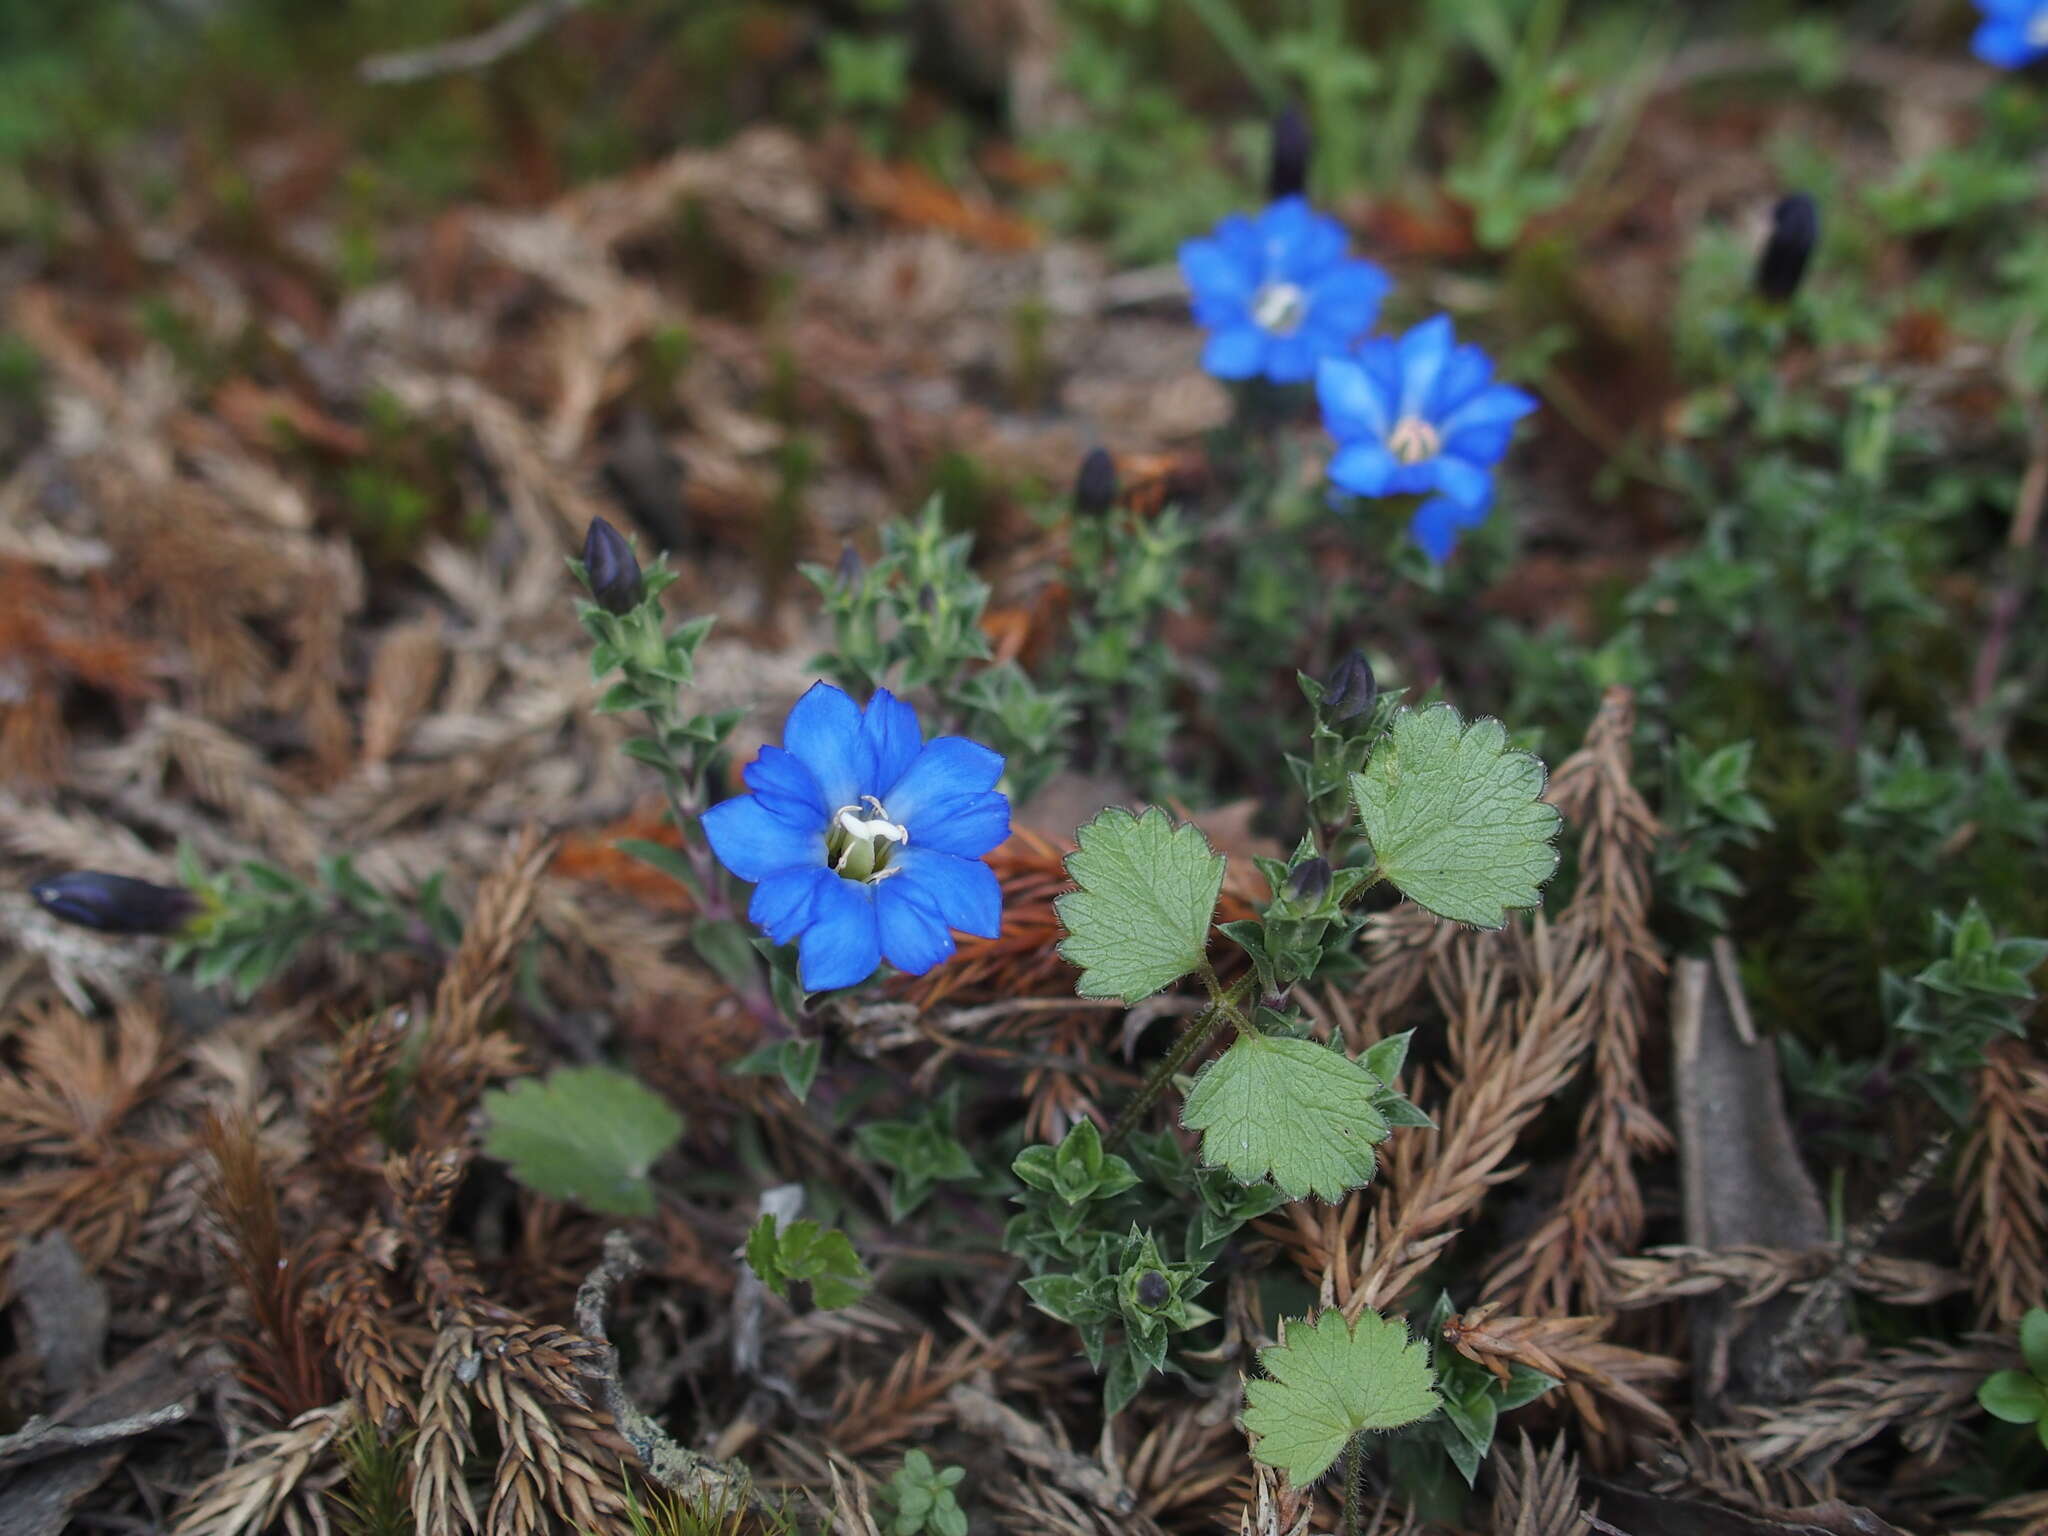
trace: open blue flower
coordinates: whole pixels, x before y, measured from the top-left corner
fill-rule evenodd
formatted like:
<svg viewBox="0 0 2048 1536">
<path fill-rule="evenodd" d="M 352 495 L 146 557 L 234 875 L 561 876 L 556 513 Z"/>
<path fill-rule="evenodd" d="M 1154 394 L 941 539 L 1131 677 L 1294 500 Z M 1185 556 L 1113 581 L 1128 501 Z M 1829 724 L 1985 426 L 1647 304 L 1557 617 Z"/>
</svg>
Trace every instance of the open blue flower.
<svg viewBox="0 0 2048 1536">
<path fill-rule="evenodd" d="M 1347 234 L 1336 221 L 1313 211 L 1301 196 L 1278 199 L 1253 218 L 1236 213 L 1223 218 L 1210 237 L 1186 241 L 1178 252 L 1182 272 L 1192 291 L 1195 319 L 1211 332 L 1201 363 L 1216 378 L 1234 380 L 1262 376 L 1276 383 L 1300 383 L 1312 378 L 1319 358 L 1338 353 L 1370 328 L 1391 282 L 1372 263 L 1347 257 Z"/>
<path fill-rule="evenodd" d="M 1974 34 L 1972 46 L 1976 55 L 1987 62 L 2008 69 L 2022 68 L 2048 56 L 2048 0 L 1976 0 L 1985 18 Z"/>
<path fill-rule="evenodd" d="M 742 774 L 750 791 L 711 808 L 703 817 L 704 832 L 720 861 L 739 878 L 756 885 L 748 914 L 777 944 L 798 940 L 800 981 L 813 992 L 851 986 L 871 976 L 883 959 L 908 974 L 924 974 L 955 952 L 950 929 L 992 938 L 1000 931 L 1000 887 L 983 856 L 1009 835 L 1009 801 L 994 789 L 1005 764 L 1001 755 L 964 738 L 942 736 L 925 743 L 914 709 L 880 689 L 864 711 L 840 689 L 819 681 L 790 710 L 781 748 L 766 745 Z"/>
<path fill-rule="evenodd" d="M 1413 517 L 1411 531 L 1434 561 L 1448 559 L 1460 529 L 1483 522 L 1494 498 L 1491 468 L 1505 455 L 1516 421 L 1536 408 L 1537 402 L 1524 391 L 1494 382 L 1492 361 L 1475 345 L 1456 345 L 1450 318 L 1437 315 L 1398 337 L 1375 337 L 1361 344 L 1351 356 L 1323 359 L 1316 379 L 1325 425 L 1339 445 L 1329 464 L 1329 478 L 1338 488 L 1364 498 L 1418 493 L 1427 497 Z"/>
</svg>

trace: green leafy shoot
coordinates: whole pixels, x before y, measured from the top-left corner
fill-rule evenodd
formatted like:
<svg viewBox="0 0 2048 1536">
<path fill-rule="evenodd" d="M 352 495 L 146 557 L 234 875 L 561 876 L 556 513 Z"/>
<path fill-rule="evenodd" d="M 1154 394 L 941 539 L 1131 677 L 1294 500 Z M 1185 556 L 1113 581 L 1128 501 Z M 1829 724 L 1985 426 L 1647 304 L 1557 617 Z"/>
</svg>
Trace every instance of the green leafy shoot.
<svg viewBox="0 0 2048 1536">
<path fill-rule="evenodd" d="M 804 1218 L 778 1228 L 774 1214 L 766 1213 L 749 1233 L 745 1249 L 747 1262 L 764 1284 L 778 1296 L 788 1299 L 791 1282 L 808 1283 L 816 1306 L 830 1311 L 856 1302 L 871 1285 L 871 1276 L 844 1233 Z"/>
<path fill-rule="evenodd" d="M 1281 1469 L 1295 1487 L 1307 1487 L 1328 1470 L 1354 1436 L 1365 1431 L 1394 1429 L 1427 1417 L 1440 1407 L 1426 1344 L 1411 1340 L 1404 1324 L 1367 1311 L 1350 1327 L 1339 1310 L 1331 1308 L 1313 1322 L 1299 1321 L 1286 1327 L 1284 1343 L 1260 1351 L 1260 1363 L 1273 1379 L 1249 1381 L 1243 1424 L 1257 1438 L 1252 1455 L 1263 1464 Z"/>
<path fill-rule="evenodd" d="M 2020 1334 L 2023 1368 L 1998 1371 L 1985 1379 L 1978 1389 L 1978 1403 L 1987 1413 L 2008 1423 L 2033 1424 L 2044 1448 L 2048 1448 L 2048 1310 L 2033 1308 L 2023 1317 Z"/>
<path fill-rule="evenodd" d="M 915 1448 L 906 1453 L 903 1465 L 880 1490 L 881 1502 L 894 1512 L 886 1527 L 892 1536 L 967 1536 L 969 1527 L 965 1512 L 958 1504 L 953 1490 L 965 1477 L 964 1467 L 937 1467 L 925 1451 Z"/>
<path fill-rule="evenodd" d="M 1159 991 L 1201 965 L 1226 863 L 1193 824 L 1176 825 L 1156 806 L 1139 816 L 1112 806 L 1077 832 L 1078 850 L 1066 859 L 1067 870 L 1081 888 L 1056 898 L 1055 906 L 1068 934 L 1059 953 L 1083 972 L 1076 991 L 1084 997 L 1119 998 L 1130 1005 Z"/>
<path fill-rule="evenodd" d="M 537 1193 L 613 1216 L 649 1216 L 655 1211 L 655 1196 L 646 1176 L 651 1166 L 680 1139 L 684 1122 L 665 1100 L 626 1073 L 603 1065 L 558 1069 L 544 1081 L 529 1079 L 484 1094 L 485 1153 L 506 1163 L 513 1177 Z"/>
<path fill-rule="evenodd" d="M 1199 1074 L 1183 1106 L 1183 1124 L 1202 1133 L 1202 1158 L 1248 1184 L 1267 1176 L 1291 1199 L 1312 1193 L 1332 1202 L 1370 1180 L 1376 1164 L 1373 1147 L 1389 1135 L 1389 1124 L 1376 1105 L 1386 1086 L 1364 1066 L 1313 1040 L 1246 1033 Z"/>
<path fill-rule="evenodd" d="M 1508 749 L 1505 729 L 1494 719 L 1481 719 L 1467 726 L 1453 707 L 1440 703 L 1422 711 L 1401 710 L 1361 772 L 1351 776 L 1352 795 L 1381 871 L 1410 899 L 1442 917 L 1484 929 L 1502 928 L 1508 911 L 1537 907 L 1543 885 L 1557 867 L 1558 811 L 1539 800 L 1546 780 L 1543 764 L 1530 754 Z"/>
</svg>

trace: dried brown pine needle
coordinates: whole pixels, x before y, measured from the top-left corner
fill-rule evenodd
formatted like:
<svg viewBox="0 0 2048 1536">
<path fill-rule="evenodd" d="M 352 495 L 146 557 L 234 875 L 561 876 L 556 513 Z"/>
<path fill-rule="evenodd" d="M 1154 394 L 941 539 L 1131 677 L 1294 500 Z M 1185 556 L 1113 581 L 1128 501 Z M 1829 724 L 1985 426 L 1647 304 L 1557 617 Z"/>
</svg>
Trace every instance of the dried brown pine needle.
<svg viewBox="0 0 2048 1536">
<path fill-rule="evenodd" d="M 1964 1257 L 1963 1268 L 1976 1290 L 1980 1327 L 2016 1331 L 2027 1309 L 2048 1303 L 2048 1067 L 2027 1040 L 2002 1039 L 1987 1048 L 1977 1084 L 1976 1113 L 1955 1172 L 1956 1226 Z"/>
<path fill-rule="evenodd" d="M 1972 1334 L 1961 1344 L 1936 1344 L 1890 1349 L 1821 1381 L 1805 1399 L 1788 1405 L 1739 1409 L 1738 1426 L 1726 1431 L 1759 1466 L 1824 1470 L 1851 1450 L 1889 1432 L 1896 1432 L 1909 1455 L 1926 1460 L 1940 1453 L 1959 1416 L 1970 1409 L 1985 1376 L 2018 1364 L 2017 1348 L 2012 1339 Z"/>
<path fill-rule="evenodd" d="M 1505 1445 L 1497 1442 L 1489 1458 L 1496 1479 L 1492 1513 L 1492 1536 L 1575 1536 L 1586 1528 L 1581 1518 L 1580 1473 L 1577 1458 L 1571 1454 L 1565 1436 L 1555 1437 L 1547 1452 L 1540 1452 L 1525 1431 L 1512 1451 Z"/>
<path fill-rule="evenodd" d="M 1483 1295 L 1537 1314 L 1603 1305 L 1609 1257 L 1639 1245 L 1645 1220 L 1636 1162 L 1671 1152 L 1674 1139 L 1650 1107 L 1641 1055 L 1649 1024 L 1652 991 L 1666 966 L 1650 927 L 1651 860 L 1661 827 L 1633 785 L 1631 740 L 1636 712 L 1629 689 L 1610 687 L 1582 748 L 1559 768 L 1547 796 L 1579 835 L 1579 882 L 1559 927 L 1583 936 L 1597 973 L 1592 985 L 1592 1091 L 1582 1115 L 1564 1194 L 1552 1216 L 1520 1242 L 1489 1275 Z"/>
</svg>

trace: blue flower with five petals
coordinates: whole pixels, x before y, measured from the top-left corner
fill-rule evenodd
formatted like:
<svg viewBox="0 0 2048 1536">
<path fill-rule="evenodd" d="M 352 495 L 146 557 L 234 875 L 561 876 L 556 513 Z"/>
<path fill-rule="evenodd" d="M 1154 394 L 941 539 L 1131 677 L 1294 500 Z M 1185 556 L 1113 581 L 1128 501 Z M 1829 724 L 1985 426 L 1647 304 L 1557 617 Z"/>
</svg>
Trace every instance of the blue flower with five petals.
<svg viewBox="0 0 2048 1536">
<path fill-rule="evenodd" d="M 1506 454 L 1515 422 L 1535 409 L 1538 402 L 1524 391 L 1493 381 L 1493 362 L 1475 345 L 1456 345 L 1450 318 L 1437 315 L 1398 337 L 1375 337 L 1361 344 L 1350 356 L 1323 359 L 1315 380 L 1325 425 L 1338 444 L 1327 473 L 1338 488 L 1366 498 L 1418 493 L 1427 497 L 1414 515 L 1410 530 L 1435 562 L 1449 558 L 1459 529 L 1483 522 L 1494 498 L 1491 468 Z"/>
<path fill-rule="evenodd" d="M 1275 383 L 1300 383 L 1312 378 L 1319 359 L 1340 352 L 1371 327 L 1391 281 L 1372 263 L 1347 257 L 1348 239 L 1341 224 L 1312 210 L 1304 198 L 1292 195 L 1276 201 L 1254 217 L 1234 213 L 1221 220 L 1210 237 L 1185 241 L 1179 251 L 1180 266 L 1192 293 L 1195 319 L 1211 332 L 1201 366 L 1215 378 L 1233 380 L 1262 376 Z"/>
<path fill-rule="evenodd" d="M 733 875 L 756 885 L 748 914 L 777 944 L 798 940 L 800 980 L 812 992 L 851 986 L 870 977 L 883 959 L 907 974 L 924 974 L 955 952 L 950 929 L 993 938 L 1000 929 L 1000 884 L 982 857 L 1010 833 L 1008 799 L 993 789 L 1004 768 L 1004 757 L 965 738 L 941 736 L 924 742 L 915 710 L 883 689 L 864 710 L 840 689 L 819 681 L 797 702 L 786 720 L 782 747 L 766 746 L 742 774 L 750 792 L 727 800 L 705 812 L 702 824 L 713 851 Z"/>
<path fill-rule="evenodd" d="M 2022 68 L 2048 56 L 2048 4 L 2041 0 L 1976 0 L 1985 17 L 1973 36 L 1972 45 L 1975 55 L 1987 62 L 2006 69 Z"/>
</svg>

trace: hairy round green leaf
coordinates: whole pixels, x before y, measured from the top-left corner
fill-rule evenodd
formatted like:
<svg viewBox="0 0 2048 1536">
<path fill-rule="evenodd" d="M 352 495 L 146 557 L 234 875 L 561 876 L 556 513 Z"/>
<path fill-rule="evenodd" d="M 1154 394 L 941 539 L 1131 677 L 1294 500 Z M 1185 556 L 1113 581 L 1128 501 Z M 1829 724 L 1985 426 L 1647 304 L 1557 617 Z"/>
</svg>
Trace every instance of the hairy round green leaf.
<svg viewBox="0 0 2048 1536">
<path fill-rule="evenodd" d="M 1453 707 L 1440 703 L 1420 712 L 1401 710 L 1362 771 L 1351 777 L 1353 799 L 1381 870 L 1410 899 L 1442 917 L 1488 930 L 1503 927 L 1507 911 L 1537 907 L 1542 887 L 1557 866 L 1558 811 L 1541 801 L 1546 770 L 1532 754 L 1508 749 L 1505 729 L 1494 719 L 1481 719 L 1467 726 Z"/>
<path fill-rule="evenodd" d="M 1226 862 L 1193 824 L 1176 825 L 1156 806 L 1138 817 L 1118 807 L 1105 810 L 1077 833 L 1078 850 L 1066 859 L 1066 869 L 1081 888 L 1056 898 L 1055 906 L 1069 936 L 1059 946 L 1061 956 L 1084 971 L 1076 991 L 1083 997 L 1118 998 L 1132 1004 L 1163 989 L 1201 964 Z"/>
<path fill-rule="evenodd" d="M 1290 1199 L 1313 1193 L 1332 1202 L 1369 1181 L 1376 1164 L 1373 1145 L 1387 1137 L 1390 1128 L 1373 1101 L 1382 1084 L 1358 1062 L 1313 1040 L 1246 1034 L 1199 1074 L 1184 1103 L 1183 1124 L 1203 1133 L 1202 1156 L 1248 1185 L 1268 1175 Z"/>
<path fill-rule="evenodd" d="M 485 1153 L 506 1163 L 515 1180 L 550 1198 L 576 1202 L 594 1211 L 625 1216 L 652 1215 L 656 1202 L 645 1175 L 652 1165 L 682 1134 L 683 1120 L 665 1100 L 626 1073 L 603 1065 L 558 1069 L 545 1080 L 529 1079 L 484 1094 Z"/>
<path fill-rule="evenodd" d="M 1426 1344 L 1411 1340 L 1404 1324 L 1367 1311 L 1350 1327 L 1339 1309 L 1331 1309 L 1314 1320 L 1289 1323 L 1283 1344 L 1260 1351 L 1260 1363 L 1273 1379 L 1248 1381 L 1244 1427 L 1257 1437 L 1252 1454 L 1263 1464 L 1281 1469 L 1295 1487 L 1305 1487 L 1324 1474 L 1356 1433 L 1392 1429 L 1427 1417 L 1440 1407 Z"/>
</svg>

